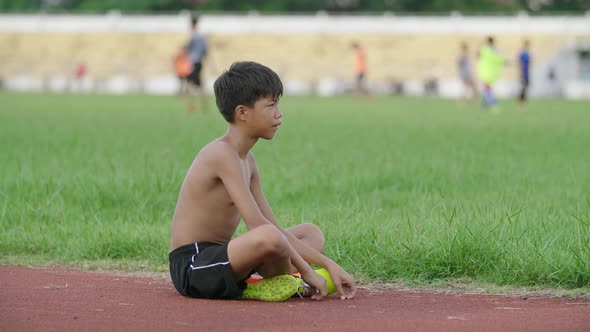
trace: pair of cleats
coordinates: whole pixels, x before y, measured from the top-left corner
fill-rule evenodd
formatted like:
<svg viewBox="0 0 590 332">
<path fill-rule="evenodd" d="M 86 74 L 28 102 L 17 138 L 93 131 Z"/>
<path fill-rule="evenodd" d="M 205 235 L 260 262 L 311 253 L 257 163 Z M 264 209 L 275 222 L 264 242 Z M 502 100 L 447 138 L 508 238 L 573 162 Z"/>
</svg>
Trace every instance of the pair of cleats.
<svg viewBox="0 0 590 332">
<path fill-rule="evenodd" d="M 246 287 L 243 292 L 242 299 L 257 300 L 263 301 L 278 302 L 284 301 L 296 295 L 297 295 L 301 298 L 311 295 L 312 289 L 298 274 L 291 275 L 280 275 L 269 278 L 264 278 L 257 276 L 250 277 L 246 281 Z"/>
</svg>

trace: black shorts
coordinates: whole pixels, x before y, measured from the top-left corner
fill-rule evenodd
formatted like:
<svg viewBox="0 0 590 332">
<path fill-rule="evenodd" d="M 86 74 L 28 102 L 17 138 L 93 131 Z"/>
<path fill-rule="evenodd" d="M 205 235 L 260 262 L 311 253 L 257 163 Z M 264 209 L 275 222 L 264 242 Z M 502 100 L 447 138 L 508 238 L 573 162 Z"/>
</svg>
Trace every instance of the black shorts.
<svg viewBox="0 0 590 332">
<path fill-rule="evenodd" d="M 237 281 L 234 276 L 229 261 L 227 253 L 227 249 L 229 242 L 222 244 L 204 242 L 185 245 L 175 249 L 169 254 L 170 270 L 171 279 L 177 291 L 184 296 L 198 298 L 221 299 L 236 299 L 241 297 L 242 293 L 246 286 L 244 280 Z"/>
<path fill-rule="evenodd" d="M 187 76 L 187 80 L 196 86 L 201 86 L 201 75 L 202 63 L 200 62 L 196 62 L 198 63 L 193 63 L 193 69 L 191 73 Z"/>
</svg>

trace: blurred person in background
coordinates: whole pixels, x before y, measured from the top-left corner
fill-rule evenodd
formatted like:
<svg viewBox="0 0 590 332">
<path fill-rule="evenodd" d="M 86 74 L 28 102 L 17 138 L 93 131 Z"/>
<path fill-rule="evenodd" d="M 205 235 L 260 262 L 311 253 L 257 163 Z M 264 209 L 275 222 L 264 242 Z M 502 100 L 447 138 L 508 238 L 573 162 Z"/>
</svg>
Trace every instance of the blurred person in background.
<svg viewBox="0 0 590 332">
<path fill-rule="evenodd" d="M 498 110 L 497 101 L 493 92 L 493 83 L 495 83 L 500 76 L 502 68 L 504 64 L 504 58 L 495 47 L 495 41 L 493 37 L 487 36 L 485 45 L 481 47 L 478 58 L 477 69 L 478 78 L 482 82 L 483 86 L 482 106 L 484 110 L 489 110 L 496 113 Z"/>
<path fill-rule="evenodd" d="M 355 83 L 355 94 L 360 95 L 365 95 L 369 96 L 369 92 L 366 86 L 367 63 L 366 56 L 364 49 L 357 42 L 353 42 L 351 45 L 354 51 L 354 61 L 354 68 L 356 80 Z"/>
<path fill-rule="evenodd" d="M 531 57 L 529 49 L 530 49 L 530 43 L 528 40 L 524 40 L 522 48 L 518 56 L 519 72 L 521 87 L 519 95 L 519 104 L 522 110 L 526 107 L 527 92 L 530 80 L 530 69 Z"/>
<path fill-rule="evenodd" d="M 178 51 L 174 58 L 174 69 L 179 81 L 179 88 L 178 95 L 181 96 L 188 94 L 189 85 L 188 78 L 192 71 L 192 64 L 190 59 L 186 53 L 184 47 L 181 47 Z"/>
<path fill-rule="evenodd" d="M 463 87 L 458 103 L 460 106 L 463 105 L 465 99 L 468 97 L 473 100 L 477 97 L 477 92 L 473 75 L 471 64 L 469 57 L 469 51 L 467 43 L 463 42 L 461 45 L 459 56 L 457 58 L 457 66 L 459 77 L 462 83 Z"/>
<path fill-rule="evenodd" d="M 547 73 L 547 95 L 551 97 L 559 97 L 560 95 L 560 89 L 557 77 L 556 71 L 554 67 L 550 67 Z"/>
<path fill-rule="evenodd" d="M 81 61 L 76 64 L 72 80 L 70 81 L 69 88 L 70 91 L 81 91 L 83 90 L 84 80 L 86 77 L 88 73 L 88 68 L 87 64 L 83 61 Z"/>
<path fill-rule="evenodd" d="M 203 63 L 207 55 L 208 47 L 206 37 L 197 31 L 198 21 L 198 17 L 194 16 L 191 19 L 192 34 L 185 48 L 187 54 L 192 63 L 192 71 L 188 76 L 189 87 L 188 88 L 188 112 L 195 112 L 194 97 L 194 90 L 198 89 L 202 109 L 205 113 L 208 109 L 207 102 L 204 88 L 202 82 L 202 76 L 201 74 Z"/>
</svg>

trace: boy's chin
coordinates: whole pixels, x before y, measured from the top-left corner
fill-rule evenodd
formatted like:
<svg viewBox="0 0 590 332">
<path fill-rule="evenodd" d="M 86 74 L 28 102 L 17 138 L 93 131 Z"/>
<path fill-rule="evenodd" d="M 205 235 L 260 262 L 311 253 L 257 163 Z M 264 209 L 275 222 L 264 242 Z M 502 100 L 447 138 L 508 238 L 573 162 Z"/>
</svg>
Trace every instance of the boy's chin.
<svg viewBox="0 0 590 332">
<path fill-rule="evenodd" d="M 276 133 L 277 132 L 272 132 L 270 133 L 265 133 L 261 135 L 260 134 L 260 138 L 264 139 L 265 140 L 271 140 L 275 137 Z"/>
<path fill-rule="evenodd" d="M 274 138 L 275 134 L 271 134 L 273 135 L 267 135 L 261 136 L 262 139 L 267 140 L 272 140 Z"/>
</svg>

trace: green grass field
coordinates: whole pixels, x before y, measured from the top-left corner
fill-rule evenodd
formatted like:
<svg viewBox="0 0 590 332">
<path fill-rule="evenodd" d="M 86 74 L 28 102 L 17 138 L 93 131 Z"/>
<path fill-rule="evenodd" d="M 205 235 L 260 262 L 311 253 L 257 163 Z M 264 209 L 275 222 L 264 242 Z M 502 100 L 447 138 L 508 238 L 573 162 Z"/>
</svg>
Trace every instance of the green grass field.
<svg viewBox="0 0 590 332">
<path fill-rule="evenodd" d="M 519 112 L 513 102 L 504 102 L 504 113 L 497 115 L 481 112 L 475 104 L 458 110 L 452 100 L 379 98 L 370 103 L 349 97 L 331 98 L 285 97 L 281 103 L 284 114 L 284 123 L 274 141 L 260 141 L 255 149 L 265 193 L 281 225 L 288 226 L 311 220 L 324 230 L 327 240 L 327 253 L 360 280 L 428 283 L 462 280 L 500 285 L 576 288 L 590 288 L 590 109 L 587 102 L 534 101 L 526 112 Z M 217 112 L 186 115 L 183 103 L 174 97 L 134 96 L 80 96 L 13 94 L 0 94 L 0 262 L 27 264 L 61 264 L 166 271 L 170 223 L 181 183 L 190 162 L 204 144 L 225 133 L 226 124 Z"/>
</svg>

